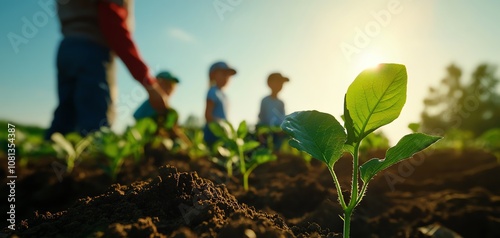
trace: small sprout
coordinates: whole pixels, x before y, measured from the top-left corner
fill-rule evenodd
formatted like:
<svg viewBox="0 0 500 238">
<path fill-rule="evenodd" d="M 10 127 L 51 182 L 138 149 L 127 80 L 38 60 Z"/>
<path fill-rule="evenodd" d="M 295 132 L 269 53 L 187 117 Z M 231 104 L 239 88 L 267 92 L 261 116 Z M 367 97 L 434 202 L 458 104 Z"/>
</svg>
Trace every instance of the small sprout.
<svg viewBox="0 0 500 238">
<path fill-rule="evenodd" d="M 270 149 L 265 148 L 262 148 L 255 150 L 252 154 L 250 161 L 248 162 L 247 169 L 243 175 L 243 179 L 244 191 L 248 191 L 249 187 L 248 186 L 248 179 L 253 170 L 259 166 L 259 165 L 273 161 L 277 159 L 276 155 L 272 154 L 272 150 L 271 152 Z"/>
<path fill-rule="evenodd" d="M 56 147 L 61 148 L 66 154 L 66 172 L 71 173 L 74 168 L 76 160 L 79 158 L 86 148 L 90 145 L 93 140 L 91 134 L 83 138 L 76 134 L 68 134 L 66 137 L 61 134 L 57 132 L 51 135 L 51 140 L 54 141 Z"/>
<path fill-rule="evenodd" d="M 120 170 L 125 158 L 133 154 L 136 144 L 132 141 L 128 141 L 127 138 L 131 138 L 126 136 L 120 136 L 116 134 L 107 128 L 103 128 L 96 133 L 96 140 L 98 149 L 102 154 L 108 158 L 108 164 L 103 168 L 106 173 L 115 181 Z"/>
<path fill-rule="evenodd" d="M 391 166 L 408 158 L 438 141 L 441 137 L 431 136 L 419 133 L 415 133 L 404 136 L 394 147 L 387 149 L 386 159 L 371 159 L 359 167 L 360 145 L 365 138 L 377 129 L 395 120 L 400 114 L 406 100 L 407 78 L 406 66 L 397 64 L 380 64 L 378 68 L 365 70 L 359 74 L 347 90 L 344 101 L 344 127 L 331 115 L 316 111 L 299 111 L 287 116 L 281 126 L 291 137 L 290 145 L 309 154 L 326 164 L 331 174 L 339 196 L 339 202 L 344 212 L 344 237 L 349 237 L 351 216 L 355 208 L 361 201 L 366 191 L 369 181 L 379 172 Z M 349 152 L 353 157 L 353 166 L 351 196 L 348 204 L 344 198 L 341 187 L 334 170 L 334 165 L 340 158 L 343 152 Z M 358 182 L 360 178 L 362 182 L 361 190 Z"/>
</svg>

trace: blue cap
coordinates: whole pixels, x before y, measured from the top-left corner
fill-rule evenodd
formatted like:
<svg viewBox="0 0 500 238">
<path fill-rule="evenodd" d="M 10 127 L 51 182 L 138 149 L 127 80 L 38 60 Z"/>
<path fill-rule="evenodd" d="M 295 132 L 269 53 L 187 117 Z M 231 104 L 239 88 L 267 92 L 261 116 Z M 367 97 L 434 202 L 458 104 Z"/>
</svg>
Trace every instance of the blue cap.
<svg viewBox="0 0 500 238">
<path fill-rule="evenodd" d="M 157 74 L 156 78 L 159 79 L 167 80 L 176 82 L 177 83 L 181 82 L 179 80 L 179 79 L 168 71 L 161 71 L 161 72 Z"/>
<path fill-rule="evenodd" d="M 211 65 L 210 70 L 209 68 L 209 73 L 211 73 L 216 70 L 225 70 L 230 71 L 232 75 L 236 74 L 236 70 L 230 67 L 229 66 L 228 64 L 222 61 L 220 61 Z"/>
</svg>

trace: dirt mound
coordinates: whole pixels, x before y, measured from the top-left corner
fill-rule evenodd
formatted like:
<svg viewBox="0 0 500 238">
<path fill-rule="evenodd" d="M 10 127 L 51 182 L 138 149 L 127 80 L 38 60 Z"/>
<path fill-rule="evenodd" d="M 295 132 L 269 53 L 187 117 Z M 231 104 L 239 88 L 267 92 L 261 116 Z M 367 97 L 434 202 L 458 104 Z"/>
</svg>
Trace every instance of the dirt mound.
<svg viewBox="0 0 500 238">
<path fill-rule="evenodd" d="M 244 237 L 252 234 L 261 237 L 294 237 L 293 233 L 279 216 L 265 214 L 238 202 L 227 190 L 224 185 L 215 185 L 210 181 L 199 177 L 196 172 L 186 173 L 180 173 L 173 167 L 164 167 L 160 169 L 160 176 L 148 182 L 138 182 L 128 186 L 113 184 L 107 192 L 99 196 L 80 199 L 76 204 L 65 211 L 54 214 L 38 214 L 33 218 L 23 222 L 21 231 L 17 234 L 23 237 L 86 237 L 90 236 L 103 237 L 163 237 L 168 236 L 179 237 L 195 235 L 202 237 Z"/>
</svg>

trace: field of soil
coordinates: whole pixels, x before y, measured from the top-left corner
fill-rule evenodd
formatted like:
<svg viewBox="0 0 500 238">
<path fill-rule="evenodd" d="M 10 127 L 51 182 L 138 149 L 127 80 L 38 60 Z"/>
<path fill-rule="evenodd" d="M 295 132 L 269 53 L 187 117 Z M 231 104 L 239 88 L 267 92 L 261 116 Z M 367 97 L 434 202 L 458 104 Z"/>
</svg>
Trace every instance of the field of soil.
<svg viewBox="0 0 500 238">
<path fill-rule="evenodd" d="M 59 181 L 53 169 L 50 158 L 29 163 L 27 167 L 19 170 L 16 185 L 16 203 L 17 231 L 13 233 L 5 228 L 0 237 L 248 237 L 341 237 L 342 228 L 341 211 L 333 181 L 326 167 L 314 159 L 309 166 L 301 158 L 288 155 L 278 155 L 278 161 L 262 165 L 256 169 L 249 179 L 251 189 L 247 192 L 242 189 L 239 173 L 231 178 L 227 177 L 224 169 L 203 158 L 192 160 L 187 156 L 173 155 L 159 151 L 152 151 L 147 159 L 138 164 L 126 163 L 115 184 L 97 168 L 99 163 L 94 161 L 85 161 L 78 165 L 70 175 L 66 174 Z M 399 164 L 374 178 L 371 182 L 366 196 L 353 214 L 351 237 L 452 237 L 454 233 L 464 237 L 500 237 L 500 165 L 494 156 L 478 151 L 431 151 Z M 350 184 L 352 165 L 349 157 L 344 157 L 335 166 L 346 197 Z M 8 194 L 7 181 L 3 181 L 0 194 Z M 7 202 L 2 199 L 1 212 L 6 215 Z M 6 220 L 2 219 L 2 228 L 7 226 Z M 3 167 L 1 174 L 4 179 L 6 171 Z"/>
</svg>

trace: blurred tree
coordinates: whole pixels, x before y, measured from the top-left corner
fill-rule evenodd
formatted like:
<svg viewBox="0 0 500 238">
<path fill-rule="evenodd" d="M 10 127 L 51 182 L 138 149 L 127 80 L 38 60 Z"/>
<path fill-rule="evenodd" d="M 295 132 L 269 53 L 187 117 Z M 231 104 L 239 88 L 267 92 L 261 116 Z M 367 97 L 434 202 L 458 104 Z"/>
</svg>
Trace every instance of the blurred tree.
<svg viewBox="0 0 500 238">
<path fill-rule="evenodd" d="M 200 118 L 201 117 L 195 116 L 197 115 L 190 114 L 187 118 L 183 125 L 183 127 L 188 128 L 202 128 L 203 124 L 203 123 Z"/>
<path fill-rule="evenodd" d="M 457 129 L 474 132 L 474 136 L 478 136 L 489 129 L 500 127 L 500 95 L 496 87 L 500 80 L 495 77 L 496 67 L 486 64 L 479 65 L 473 73 L 471 79 L 467 83 L 462 80 L 462 70 L 453 64 L 446 68 L 448 75 L 442 79 L 438 87 L 430 87 L 428 96 L 424 100 L 425 107 L 422 116 L 421 128 L 422 132 L 443 134 L 452 129 Z"/>
</svg>

